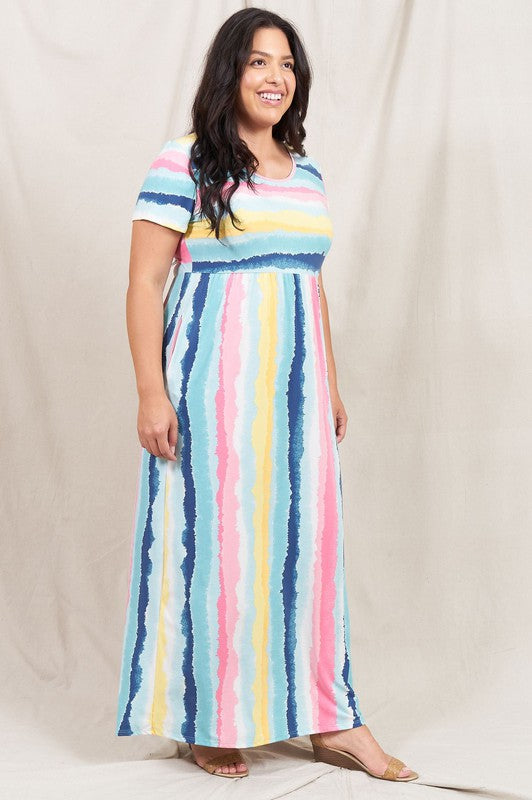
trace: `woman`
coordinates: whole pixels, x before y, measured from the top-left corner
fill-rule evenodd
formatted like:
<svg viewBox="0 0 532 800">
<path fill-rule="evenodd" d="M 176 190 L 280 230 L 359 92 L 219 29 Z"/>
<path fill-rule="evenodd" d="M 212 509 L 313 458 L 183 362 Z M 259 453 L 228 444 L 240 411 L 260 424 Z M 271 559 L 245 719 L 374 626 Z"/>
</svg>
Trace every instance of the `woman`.
<svg viewBox="0 0 532 800">
<path fill-rule="evenodd" d="M 149 170 L 135 206 L 127 307 L 128 330 L 139 395 L 138 434 L 142 445 L 116 735 L 155 734 L 188 742 L 198 766 L 224 778 L 249 774 L 240 749 L 310 733 L 316 759 L 392 780 L 413 780 L 417 775 L 383 752 L 364 722 L 353 687 L 349 651 L 349 621 L 344 573 L 342 502 L 338 444 L 345 436 L 347 416 L 338 392 L 321 266 L 331 242 L 331 227 L 320 167 L 303 150 L 304 126 L 311 76 L 306 53 L 293 26 L 272 12 L 251 8 L 232 14 L 213 39 L 192 111 L 193 126 L 190 133 L 167 142 Z M 165 301 L 160 301 L 172 263 L 177 268 Z"/>
</svg>

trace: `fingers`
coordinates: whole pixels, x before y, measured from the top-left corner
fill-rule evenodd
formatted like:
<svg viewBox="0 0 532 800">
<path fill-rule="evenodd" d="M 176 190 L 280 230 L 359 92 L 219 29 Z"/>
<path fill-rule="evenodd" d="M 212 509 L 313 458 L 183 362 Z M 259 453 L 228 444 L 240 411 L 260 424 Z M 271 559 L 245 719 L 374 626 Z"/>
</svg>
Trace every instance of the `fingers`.
<svg viewBox="0 0 532 800">
<path fill-rule="evenodd" d="M 137 428 L 139 439 L 143 448 L 156 457 L 166 459 L 170 461 L 177 461 L 176 449 L 178 440 L 178 421 L 176 411 L 166 396 L 141 398 L 139 402 L 139 410 Z"/>
<path fill-rule="evenodd" d="M 338 414 L 336 420 L 336 433 L 337 445 L 344 439 L 346 433 L 347 425 L 347 419 L 344 415 Z"/>
<path fill-rule="evenodd" d="M 171 449 L 175 454 L 175 451 L 178 439 L 178 430 L 177 415 L 172 421 L 170 425 L 168 437 L 168 441 Z"/>
<path fill-rule="evenodd" d="M 163 435 L 160 435 L 157 439 L 157 445 L 160 452 L 160 456 L 169 460 L 176 461 L 176 456 L 174 451 L 175 443 L 171 446 L 169 442 L 169 432 L 167 432 Z"/>
<path fill-rule="evenodd" d="M 173 461 L 178 461 L 175 452 L 177 441 L 177 418 L 176 421 L 171 423 L 167 431 L 157 431 L 148 436 L 139 437 L 142 446 L 149 452 L 156 457 L 161 457 Z"/>
<path fill-rule="evenodd" d="M 154 456 L 164 458 L 168 460 L 176 461 L 177 459 L 174 450 L 175 444 L 171 447 L 166 436 L 162 435 L 157 438 L 150 437 L 141 442 L 143 447 Z"/>
</svg>

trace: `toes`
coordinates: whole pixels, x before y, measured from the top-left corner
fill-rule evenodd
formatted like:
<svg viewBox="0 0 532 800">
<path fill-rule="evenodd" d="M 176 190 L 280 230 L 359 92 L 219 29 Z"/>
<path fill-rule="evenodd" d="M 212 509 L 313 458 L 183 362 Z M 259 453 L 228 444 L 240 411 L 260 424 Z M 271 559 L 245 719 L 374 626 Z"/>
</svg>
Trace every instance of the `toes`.
<svg viewBox="0 0 532 800">
<path fill-rule="evenodd" d="M 246 764 L 242 762 L 235 762 L 229 765 L 224 765 L 216 768 L 215 772 L 221 772 L 225 774 L 233 774 L 237 772 L 246 772 L 247 768 Z"/>
<path fill-rule="evenodd" d="M 229 764 L 231 765 L 225 765 L 219 766 L 216 770 L 217 772 L 221 772 L 225 774 L 234 773 L 236 770 L 234 764 Z"/>
</svg>

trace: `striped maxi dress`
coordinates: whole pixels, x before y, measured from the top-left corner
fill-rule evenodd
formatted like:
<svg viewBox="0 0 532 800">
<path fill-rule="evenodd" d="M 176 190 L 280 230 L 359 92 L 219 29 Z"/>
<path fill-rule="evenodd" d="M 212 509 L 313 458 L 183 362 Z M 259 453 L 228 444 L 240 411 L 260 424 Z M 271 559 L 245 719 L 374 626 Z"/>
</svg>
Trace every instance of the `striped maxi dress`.
<svg viewBox="0 0 532 800">
<path fill-rule="evenodd" d="M 253 189 L 241 182 L 230 203 L 240 220 L 239 231 L 225 216 L 219 242 L 200 215 L 195 183 L 188 171 L 193 133 L 167 141 L 150 166 L 134 208 L 133 219 L 145 219 L 184 233 L 173 261 L 173 279 L 165 297 L 162 360 L 165 387 L 178 419 L 177 461 L 172 462 L 141 450 L 132 540 L 116 728 L 116 735 L 153 734 L 191 743 L 221 747 L 251 747 L 317 732 L 345 729 L 364 724 L 351 672 L 349 614 L 344 573 L 343 503 L 339 456 L 329 391 L 318 276 L 333 235 L 321 170 L 313 158 L 292 154 L 292 173 L 282 180 L 253 175 Z"/>
</svg>

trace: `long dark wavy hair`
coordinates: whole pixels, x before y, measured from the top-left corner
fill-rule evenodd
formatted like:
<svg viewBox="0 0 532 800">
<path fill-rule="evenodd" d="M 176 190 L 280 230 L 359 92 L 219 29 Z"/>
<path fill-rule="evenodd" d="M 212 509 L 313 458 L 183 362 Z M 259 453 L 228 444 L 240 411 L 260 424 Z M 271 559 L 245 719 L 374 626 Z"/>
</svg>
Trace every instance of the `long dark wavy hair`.
<svg viewBox="0 0 532 800">
<path fill-rule="evenodd" d="M 222 217 L 228 213 L 235 228 L 241 222 L 231 210 L 230 200 L 242 180 L 254 191 L 252 177 L 258 166 L 258 161 L 238 134 L 235 110 L 241 78 L 251 51 L 255 31 L 259 28 L 277 28 L 285 33 L 295 62 L 294 69 L 296 80 L 295 92 L 291 105 L 272 129 L 273 138 L 284 144 L 291 151 L 306 156 L 303 142 L 307 134 L 303 124 L 307 111 L 312 75 L 311 67 L 301 40 L 293 25 L 273 12 L 253 7 L 240 10 L 229 17 L 218 30 L 204 58 L 204 70 L 191 110 L 192 126 L 188 133 L 195 133 L 196 137 L 192 145 L 189 171 L 197 186 L 201 204 L 200 216 L 209 220 L 211 232 L 219 239 Z M 234 181 L 224 192 L 223 188 L 229 177 Z"/>
</svg>

